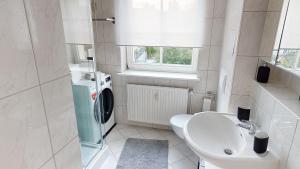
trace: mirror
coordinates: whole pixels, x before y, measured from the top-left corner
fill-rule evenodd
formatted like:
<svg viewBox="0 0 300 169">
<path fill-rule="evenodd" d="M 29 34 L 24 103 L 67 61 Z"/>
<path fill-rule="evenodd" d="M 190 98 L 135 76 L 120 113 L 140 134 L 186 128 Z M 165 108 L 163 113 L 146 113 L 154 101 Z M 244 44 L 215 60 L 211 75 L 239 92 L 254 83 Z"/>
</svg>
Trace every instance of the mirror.
<svg viewBox="0 0 300 169">
<path fill-rule="evenodd" d="M 300 18 L 299 20 L 300 12 L 300 0 L 284 0 L 282 7 L 282 9 L 278 27 L 277 32 L 276 39 L 274 44 L 272 60 L 277 64 L 275 65 L 283 69 L 290 71 L 295 74 L 300 75 Z"/>
</svg>

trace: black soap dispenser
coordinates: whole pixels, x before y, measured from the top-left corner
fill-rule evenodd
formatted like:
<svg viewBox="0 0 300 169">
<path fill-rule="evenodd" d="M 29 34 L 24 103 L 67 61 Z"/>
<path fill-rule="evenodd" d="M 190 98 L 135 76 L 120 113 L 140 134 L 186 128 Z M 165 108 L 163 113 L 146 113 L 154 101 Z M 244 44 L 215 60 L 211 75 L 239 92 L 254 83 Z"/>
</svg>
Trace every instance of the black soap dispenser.
<svg viewBox="0 0 300 169">
<path fill-rule="evenodd" d="M 258 68 L 257 78 L 257 82 L 263 83 L 267 83 L 269 79 L 270 72 L 270 68 L 268 67 L 266 63 L 263 64 L 263 65 Z"/>
</svg>

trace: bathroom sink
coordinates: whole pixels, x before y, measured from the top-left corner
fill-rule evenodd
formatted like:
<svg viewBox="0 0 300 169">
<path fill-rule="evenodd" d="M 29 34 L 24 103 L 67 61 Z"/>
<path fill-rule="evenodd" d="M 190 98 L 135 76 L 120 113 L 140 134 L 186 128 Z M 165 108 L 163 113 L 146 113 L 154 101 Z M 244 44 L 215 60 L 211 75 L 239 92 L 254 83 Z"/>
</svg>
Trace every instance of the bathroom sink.
<svg viewBox="0 0 300 169">
<path fill-rule="evenodd" d="M 223 113 L 213 112 L 202 112 L 194 115 L 185 125 L 183 131 L 185 140 L 187 144 L 198 156 L 206 161 L 223 169 L 254 169 L 276 169 L 278 164 L 278 160 L 271 151 L 264 155 L 259 155 L 255 153 L 252 149 L 253 145 L 253 136 L 249 135 L 247 131 L 237 126 L 238 121 L 235 116 L 230 116 Z"/>
</svg>

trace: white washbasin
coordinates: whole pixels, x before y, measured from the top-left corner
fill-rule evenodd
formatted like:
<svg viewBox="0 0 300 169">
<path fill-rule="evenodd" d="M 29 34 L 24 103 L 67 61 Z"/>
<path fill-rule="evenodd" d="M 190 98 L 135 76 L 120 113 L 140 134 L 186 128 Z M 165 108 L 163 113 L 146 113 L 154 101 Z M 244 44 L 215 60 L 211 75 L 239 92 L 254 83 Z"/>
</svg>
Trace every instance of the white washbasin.
<svg viewBox="0 0 300 169">
<path fill-rule="evenodd" d="M 234 116 L 227 116 L 221 113 L 213 112 L 202 112 L 194 115 L 185 125 L 183 131 L 185 140 L 189 147 L 201 158 L 223 169 L 269 169 L 276 169 L 278 165 L 278 159 L 270 152 L 266 155 L 262 156 L 257 154 L 252 150 L 253 144 L 253 136 L 250 136 L 246 130 L 241 128 L 236 125 L 238 122 Z"/>
</svg>

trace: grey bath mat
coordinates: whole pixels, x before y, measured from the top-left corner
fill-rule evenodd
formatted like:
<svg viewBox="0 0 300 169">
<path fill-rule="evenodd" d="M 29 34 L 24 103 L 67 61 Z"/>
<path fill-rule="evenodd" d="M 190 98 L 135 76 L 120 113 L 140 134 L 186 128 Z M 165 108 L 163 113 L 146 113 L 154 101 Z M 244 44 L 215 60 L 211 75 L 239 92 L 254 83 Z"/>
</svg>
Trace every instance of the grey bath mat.
<svg viewBox="0 0 300 169">
<path fill-rule="evenodd" d="M 156 140 L 142 139 L 128 138 L 123 149 L 120 157 L 118 162 L 117 169 L 168 169 L 168 140 Z"/>
</svg>

